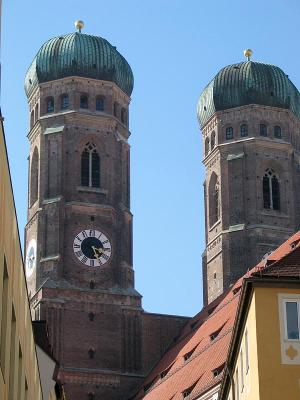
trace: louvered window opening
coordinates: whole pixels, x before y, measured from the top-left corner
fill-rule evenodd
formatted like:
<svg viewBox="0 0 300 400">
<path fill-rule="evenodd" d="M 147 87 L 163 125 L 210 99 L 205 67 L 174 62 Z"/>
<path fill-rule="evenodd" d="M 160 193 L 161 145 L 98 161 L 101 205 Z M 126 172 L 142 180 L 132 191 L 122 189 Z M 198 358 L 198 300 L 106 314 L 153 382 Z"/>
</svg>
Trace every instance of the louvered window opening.
<svg viewBox="0 0 300 400">
<path fill-rule="evenodd" d="M 278 139 L 281 139 L 282 137 L 281 127 L 279 126 L 275 126 L 274 129 L 274 137 Z"/>
<path fill-rule="evenodd" d="M 246 124 L 242 124 L 240 127 L 240 133 L 241 137 L 244 137 L 248 136 L 248 125 Z"/>
<path fill-rule="evenodd" d="M 87 143 L 81 157 L 81 185 L 84 186 L 99 188 L 100 186 L 100 158 L 95 146 L 93 143 Z"/>
<path fill-rule="evenodd" d="M 265 209 L 276 210 L 280 211 L 280 186 L 279 181 L 273 169 L 267 169 L 263 178 L 263 206 Z"/>
<path fill-rule="evenodd" d="M 54 111 L 54 99 L 53 97 L 49 97 L 46 102 L 46 109 L 47 113 L 55 112 Z"/>
<path fill-rule="evenodd" d="M 81 95 L 80 100 L 80 108 L 87 109 L 88 107 L 88 96 L 84 95 Z"/>
<path fill-rule="evenodd" d="M 61 100 L 61 108 L 62 110 L 70 108 L 69 107 L 69 96 L 67 94 L 63 94 L 65 95 L 62 95 Z"/>
<path fill-rule="evenodd" d="M 226 140 L 230 140 L 233 139 L 233 128 L 231 127 L 227 127 L 226 130 Z"/>
<path fill-rule="evenodd" d="M 266 137 L 267 135 L 267 126 L 264 124 L 260 124 L 260 136 L 262 136 Z"/>
</svg>

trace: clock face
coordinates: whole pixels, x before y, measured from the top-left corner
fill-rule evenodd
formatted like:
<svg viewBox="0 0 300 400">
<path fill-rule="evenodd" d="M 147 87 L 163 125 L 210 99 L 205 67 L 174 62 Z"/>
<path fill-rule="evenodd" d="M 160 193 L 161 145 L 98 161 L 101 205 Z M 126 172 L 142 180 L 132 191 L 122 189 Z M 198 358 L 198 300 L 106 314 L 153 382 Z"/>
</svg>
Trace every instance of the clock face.
<svg viewBox="0 0 300 400">
<path fill-rule="evenodd" d="M 75 255 L 81 263 L 91 267 L 99 267 L 107 263 L 111 256 L 111 244 L 107 236 L 101 232 L 97 230 L 88 229 L 82 231 L 75 236 L 73 243 L 73 250 Z"/>
<path fill-rule="evenodd" d="M 26 256 L 25 264 L 26 268 L 26 277 L 29 278 L 33 274 L 36 264 L 36 248 L 37 248 L 35 239 L 31 239 L 28 245 Z"/>
</svg>

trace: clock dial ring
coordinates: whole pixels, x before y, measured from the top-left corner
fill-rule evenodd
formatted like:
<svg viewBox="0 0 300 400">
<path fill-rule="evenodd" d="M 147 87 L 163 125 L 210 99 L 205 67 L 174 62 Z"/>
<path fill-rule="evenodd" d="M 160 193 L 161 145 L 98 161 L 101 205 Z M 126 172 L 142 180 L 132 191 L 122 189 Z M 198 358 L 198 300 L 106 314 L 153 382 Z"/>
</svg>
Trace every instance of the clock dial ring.
<svg viewBox="0 0 300 400">
<path fill-rule="evenodd" d="M 35 269 L 36 265 L 36 260 L 37 244 L 35 239 L 31 239 L 28 244 L 27 248 L 25 264 L 25 269 L 26 277 L 29 278 L 31 277 Z"/>
<path fill-rule="evenodd" d="M 77 234 L 74 239 L 73 244 L 73 250 L 76 257 L 81 263 L 87 266 L 92 267 L 100 267 L 107 263 L 111 257 L 112 248 L 109 240 L 107 236 L 102 232 L 98 230 L 90 229 L 85 229 Z"/>
</svg>

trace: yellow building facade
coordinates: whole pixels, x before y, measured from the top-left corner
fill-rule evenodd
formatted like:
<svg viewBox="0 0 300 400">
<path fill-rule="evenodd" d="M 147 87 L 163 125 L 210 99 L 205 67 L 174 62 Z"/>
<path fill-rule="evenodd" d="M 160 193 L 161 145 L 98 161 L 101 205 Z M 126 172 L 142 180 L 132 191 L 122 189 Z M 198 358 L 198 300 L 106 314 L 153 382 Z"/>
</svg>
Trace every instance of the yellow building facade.
<svg viewBox="0 0 300 400">
<path fill-rule="evenodd" d="M 286 267 L 289 263 L 289 258 L 297 256 L 300 261 L 300 248 L 295 248 L 289 254 L 273 266 L 273 273 L 268 274 L 272 267 L 256 274 L 252 277 L 245 280 L 229 354 L 221 392 L 220 399 L 227 400 L 280 400 L 284 399 L 295 400 L 300 398 L 300 281 L 299 277 L 300 263 L 294 262 L 293 266 L 289 271 L 287 276 Z"/>
<path fill-rule="evenodd" d="M 33 333 L 24 271 L 16 216 L 5 143 L 2 120 L 0 130 L 0 329 L 0 400 L 42 400 L 42 389 Z"/>
</svg>

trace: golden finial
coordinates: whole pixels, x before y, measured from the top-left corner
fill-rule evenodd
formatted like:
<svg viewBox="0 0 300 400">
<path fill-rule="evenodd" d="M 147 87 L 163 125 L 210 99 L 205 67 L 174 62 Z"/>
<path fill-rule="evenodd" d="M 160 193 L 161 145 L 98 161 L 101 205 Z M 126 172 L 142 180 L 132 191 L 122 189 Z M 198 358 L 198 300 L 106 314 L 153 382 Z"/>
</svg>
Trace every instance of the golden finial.
<svg viewBox="0 0 300 400">
<path fill-rule="evenodd" d="M 250 57 L 252 56 L 253 52 L 251 49 L 245 49 L 244 52 L 244 56 L 247 57 L 247 61 L 250 61 Z"/>
<path fill-rule="evenodd" d="M 76 20 L 75 23 L 75 28 L 78 29 L 79 33 L 81 33 L 81 31 L 84 27 L 84 22 L 81 20 Z"/>
</svg>

